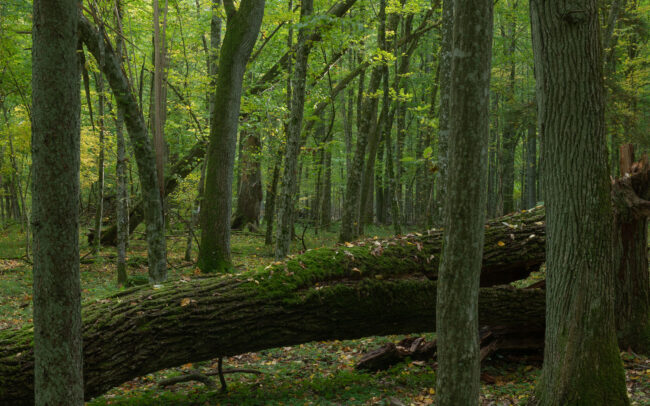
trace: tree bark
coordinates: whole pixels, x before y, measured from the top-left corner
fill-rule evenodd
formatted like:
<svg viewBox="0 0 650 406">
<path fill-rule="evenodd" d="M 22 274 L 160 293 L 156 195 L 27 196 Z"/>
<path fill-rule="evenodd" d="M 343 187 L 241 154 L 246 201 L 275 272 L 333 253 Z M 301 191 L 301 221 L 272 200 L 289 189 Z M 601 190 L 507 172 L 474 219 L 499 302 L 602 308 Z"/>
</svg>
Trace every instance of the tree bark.
<svg viewBox="0 0 650 406">
<path fill-rule="evenodd" d="M 435 330 L 436 287 L 435 282 L 441 242 L 441 232 L 423 235 L 414 234 L 387 240 L 370 239 L 356 243 L 354 247 L 343 246 L 313 250 L 280 265 L 276 265 L 249 280 L 228 276 L 169 283 L 159 288 L 134 288 L 86 305 L 84 309 L 84 370 L 86 399 L 100 395 L 112 387 L 147 373 L 192 362 L 316 340 L 349 339 L 372 335 L 401 334 Z M 523 278 L 543 262 L 543 212 L 538 209 L 531 212 L 503 218 L 487 223 L 483 271 L 486 286 Z M 479 295 L 481 325 L 512 327 L 541 334 L 544 327 L 544 293 L 538 289 L 483 288 Z M 33 404 L 33 362 L 30 325 L 22 329 L 0 331 L 0 403 L 14 405 Z"/>
<path fill-rule="evenodd" d="M 237 202 L 237 208 L 232 223 L 232 229 L 242 229 L 249 225 L 257 229 L 259 222 L 263 192 L 261 166 L 260 160 L 261 156 L 261 142 L 259 136 L 254 133 L 244 135 L 244 144 L 240 169 L 241 177 Z"/>
<path fill-rule="evenodd" d="M 620 172 L 624 175 L 613 184 L 614 220 L 613 251 L 616 292 L 615 313 L 619 347 L 626 349 L 630 348 L 636 352 L 646 354 L 650 353 L 650 276 L 648 271 L 647 240 L 648 212 L 643 213 L 642 205 L 650 206 L 647 201 L 650 196 L 649 168 L 646 155 L 639 163 L 634 163 L 634 152 L 631 144 L 621 145 L 620 154 L 621 159 Z"/>
<path fill-rule="evenodd" d="M 612 213 L 604 128 L 604 95 L 597 1 L 557 2 L 534 0 L 530 2 L 536 80 L 539 86 L 537 94 L 538 116 L 541 123 L 542 165 L 541 176 L 547 213 L 547 327 L 545 337 L 544 367 L 532 403 L 540 405 L 628 405 L 625 377 L 616 341 L 613 306 L 614 286 L 611 239 L 612 227 Z"/>
<path fill-rule="evenodd" d="M 100 260 L 101 238 L 101 233 L 103 212 L 104 190 L 104 176 L 105 170 L 104 147 L 104 109 L 105 111 L 104 95 L 103 74 L 100 72 L 95 75 L 95 84 L 98 95 L 98 121 L 99 149 L 97 165 L 97 196 L 94 229 L 95 237 L 93 241 L 93 250 L 96 257 L 96 261 Z"/>
<path fill-rule="evenodd" d="M 28 372 L 30 384 L 26 394 L 30 404 L 43 405 L 83 405 L 82 346 L 81 293 L 79 264 L 79 229 L 80 105 L 79 65 L 77 28 L 80 14 L 77 0 L 50 1 L 36 0 L 33 5 L 32 49 L 32 165 L 34 180 L 32 192 L 32 212 L 34 247 L 33 280 L 34 325 L 29 334 L 30 360 Z"/>
<path fill-rule="evenodd" d="M 474 405 L 479 403 L 480 378 L 479 325 L 479 287 L 481 272 L 484 240 L 487 193 L 487 152 L 489 133 L 489 98 L 492 46 L 493 0 L 455 0 L 454 8 L 449 118 L 449 139 L 447 183 L 444 207 L 444 246 L 437 295 L 436 317 L 438 348 L 437 403 L 443 406 Z"/>
<path fill-rule="evenodd" d="M 526 144 L 526 159 L 525 176 L 526 208 L 530 208 L 535 207 L 537 200 L 536 190 L 537 178 L 537 143 L 536 124 L 533 122 L 528 125 L 528 132 Z"/>
<path fill-rule="evenodd" d="M 129 83 L 122 70 L 120 63 L 111 46 L 102 35 L 82 14 L 79 20 L 79 34 L 81 39 L 98 61 L 99 66 L 111 86 L 119 109 L 123 110 L 125 122 L 136 159 L 144 204 L 141 210 L 147 226 L 147 234 L 149 269 L 149 278 L 151 283 L 158 283 L 164 281 L 167 277 L 165 240 L 162 213 L 162 204 L 159 191 L 155 166 L 155 157 L 153 152 L 152 143 L 147 134 L 147 130 L 142 113 L 132 92 Z"/>
<path fill-rule="evenodd" d="M 224 4 L 227 17 L 227 27 L 220 53 L 214 105 L 211 114 L 211 133 L 207 159 L 205 194 L 201 214 L 201 238 L 198 264 L 203 272 L 222 272 L 231 268 L 230 243 L 233 171 L 243 80 L 247 62 L 258 35 L 264 11 L 264 0 L 242 0 L 237 10 L 232 0 L 225 0 Z"/>
</svg>

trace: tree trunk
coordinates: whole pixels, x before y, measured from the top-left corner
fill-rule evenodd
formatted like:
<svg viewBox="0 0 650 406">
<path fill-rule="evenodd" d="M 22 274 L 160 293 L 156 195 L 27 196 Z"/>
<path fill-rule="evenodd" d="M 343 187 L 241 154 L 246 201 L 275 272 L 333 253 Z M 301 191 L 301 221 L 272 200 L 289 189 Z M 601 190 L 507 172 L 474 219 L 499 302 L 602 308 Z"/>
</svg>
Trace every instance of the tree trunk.
<svg viewBox="0 0 650 406">
<path fill-rule="evenodd" d="M 232 0 L 225 0 L 224 4 L 227 17 L 227 27 L 219 59 L 218 75 L 213 109 L 211 113 L 211 129 L 210 142 L 207 155 L 206 183 L 203 207 L 200 214 L 202 231 L 198 264 L 203 272 L 222 272 L 231 268 L 230 245 L 233 170 L 240 108 L 243 78 L 247 63 L 258 35 L 264 11 L 264 0 L 242 0 L 237 10 Z"/>
<path fill-rule="evenodd" d="M 204 161 L 201 167 L 200 177 L 197 188 L 197 194 L 193 206 L 190 221 L 188 228 L 188 233 L 185 254 L 184 258 L 187 262 L 192 260 L 192 246 L 193 241 L 196 237 L 195 231 L 201 209 L 201 202 L 202 204 L 205 185 L 206 162 Z"/>
<path fill-rule="evenodd" d="M 237 201 L 237 206 L 232 225 L 232 229 L 242 229 L 249 225 L 256 229 L 259 224 L 261 205 L 263 197 L 261 165 L 260 161 L 261 155 L 261 142 L 258 135 L 253 133 L 243 135 L 244 144 L 240 166 L 241 179 Z"/>
<path fill-rule="evenodd" d="M 536 80 L 541 88 L 537 91 L 538 115 L 541 124 L 542 164 L 541 175 L 547 213 L 547 323 L 543 372 L 537 387 L 533 405 L 628 405 L 624 373 L 616 342 L 613 303 L 614 276 L 612 272 L 612 214 L 604 128 L 604 107 L 601 51 L 597 5 L 595 0 L 583 0 L 571 3 L 534 0 L 530 2 Z"/>
<path fill-rule="evenodd" d="M 322 183 L 322 187 L 320 209 L 320 219 L 319 223 L 321 227 L 328 229 L 331 222 L 331 208 L 332 204 L 331 199 L 332 177 L 332 153 L 329 146 L 325 146 L 324 167 L 324 178 Z"/>
<path fill-rule="evenodd" d="M 78 0 L 64 0 L 56 2 L 36 0 L 33 6 L 32 49 L 32 166 L 34 179 L 32 193 L 32 211 L 34 246 L 33 279 L 34 326 L 29 333 L 30 361 L 28 365 L 29 385 L 19 402 L 40 405 L 82 405 L 84 397 L 80 274 L 79 269 L 79 229 L 80 105 L 79 67 L 77 26 L 80 14 Z M 12 400 L 0 402 L 6 404 L 15 404 Z"/>
<path fill-rule="evenodd" d="M 638 163 L 634 163 L 634 152 L 631 143 L 620 147 L 621 166 L 620 171 L 623 176 L 614 185 L 613 191 L 614 211 L 614 224 L 613 247 L 616 292 L 615 313 L 619 347 L 626 349 L 630 348 L 636 352 L 646 354 L 650 353 L 650 279 L 648 268 L 647 247 L 648 211 L 642 213 L 640 203 L 650 206 L 647 202 L 650 192 L 649 169 L 646 156 Z M 630 178 L 624 175 L 631 174 Z"/>
<path fill-rule="evenodd" d="M 443 0 L 442 21 L 442 35 L 439 67 L 440 65 L 440 105 L 438 113 L 439 117 L 438 132 L 438 152 L 437 157 L 438 175 L 439 179 L 436 185 L 436 204 L 437 208 L 436 223 L 442 224 L 444 217 L 444 203 L 446 194 L 447 180 L 448 145 L 449 139 L 450 90 L 453 37 L 454 0 Z"/>
<path fill-rule="evenodd" d="M 273 227 L 275 212 L 277 188 L 279 179 L 281 159 L 279 156 L 274 164 L 273 171 L 272 180 L 267 189 L 265 205 L 265 213 L 264 217 L 266 225 L 265 245 L 273 245 Z"/>
<path fill-rule="evenodd" d="M 533 122 L 528 125 L 528 132 L 526 146 L 525 180 L 526 202 L 526 208 L 533 208 L 537 203 L 536 189 L 537 177 L 537 143 L 536 124 Z"/>
<path fill-rule="evenodd" d="M 437 314 L 436 318 L 438 347 L 437 403 L 443 406 L 468 405 L 478 404 L 480 385 L 480 358 L 478 337 L 479 321 L 478 295 L 481 273 L 485 226 L 487 152 L 489 133 L 489 94 L 492 48 L 493 0 L 456 0 L 454 8 L 450 95 L 448 168 L 444 215 L 443 251 L 437 295 Z"/>
<path fill-rule="evenodd" d="M 96 90 L 98 94 L 98 120 L 99 142 L 99 149 L 97 165 L 98 176 L 97 179 L 97 200 L 95 216 L 94 229 L 95 237 L 93 241 L 93 250 L 96 257 L 96 261 L 100 260 L 101 238 L 101 232 L 103 212 L 104 190 L 104 174 L 105 170 L 104 147 L 104 97 L 103 74 L 100 72 L 95 75 L 95 80 Z"/>
<path fill-rule="evenodd" d="M 284 258 L 289 252 L 294 220 L 294 202 L 298 189 L 298 168 L 305 97 L 305 88 L 308 58 L 312 45 L 307 41 L 311 34 L 311 30 L 308 26 L 304 26 L 299 29 L 295 65 L 295 71 L 292 76 L 291 83 L 292 90 L 290 118 L 287 128 L 287 139 L 285 151 L 285 160 L 281 191 L 279 197 L 278 228 L 275 249 L 275 255 L 276 259 Z M 313 0 L 301 0 L 301 17 L 303 22 L 313 14 Z"/>
<path fill-rule="evenodd" d="M 79 35 L 90 51 L 98 61 L 101 69 L 109 83 L 112 89 L 119 108 L 123 111 L 126 125 L 136 159 L 144 204 L 142 211 L 147 227 L 147 234 L 149 269 L 149 278 L 151 283 L 159 283 L 167 279 L 165 235 L 162 214 L 162 208 L 155 167 L 155 158 L 142 113 L 130 89 L 130 85 L 121 68 L 120 63 L 111 46 L 99 31 L 82 15 L 79 20 Z"/>
<path fill-rule="evenodd" d="M 123 133 L 124 123 L 124 110 L 118 108 L 117 115 L 115 120 L 117 157 L 116 162 L 116 214 L 117 236 L 117 285 L 124 286 L 127 281 L 126 251 L 128 246 L 129 234 L 129 203 L 128 182 L 126 174 L 127 164 L 127 160 L 126 147 Z M 123 60 L 124 41 L 122 37 L 122 5 L 121 0 L 117 0 L 116 5 L 115 16 L 119 33 L 117 40 L 116 55 L 121 64 Z"/>
</svg>

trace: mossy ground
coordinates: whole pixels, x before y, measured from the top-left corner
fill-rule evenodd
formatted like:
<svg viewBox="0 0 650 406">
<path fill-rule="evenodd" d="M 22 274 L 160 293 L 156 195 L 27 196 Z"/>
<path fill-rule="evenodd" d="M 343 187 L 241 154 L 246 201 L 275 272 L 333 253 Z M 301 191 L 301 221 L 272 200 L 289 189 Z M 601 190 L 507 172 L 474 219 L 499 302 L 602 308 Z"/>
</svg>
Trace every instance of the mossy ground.
<svg viewBox="0 0 650 406">
<path fill-rule="evenodd" d="M 356 371 L 353 367 L 364 351 L 375 348 L 388 341 L 398 341 L 401 337 L 386 337 L 372 337 L 350 341 L 319 342 L 240 355 L 224 359 L 224 368 L 242 368 L 259 370 L 263 375 L 240 374 L 226 375 L 229 390 L 225 395 L 218 390 L 209 390 L 202 383 L 188 382 L 161 389 L 156 386 L 161 379 L 180 374 L 189 369 L 216 370 L 216 360 L 157 372 L 129 382 L 92 401 L 90 405 L 290 405 L 424 405 L 435 404 L 435 374 L 432 363 L 404 362 L 387 371 L 372 374 Z M 17 226 L 0 227 L 0 329 L 16 328 L 32 320 L 31 292 L 32 288 L 31 266 L 20 258 L 24 253 L 24 237 Z M 531 393 L 539 373 L 539 361 L 510 360 L 497 355 L 483 366 L 482 405 L 522 405 Z M 116 287 L 115 249 L 109 246 L 103 249 L 101 263 L 81 263 L 83 300 L 92 300 L 119 291 Z M 235 272 L 262 269 L 273 262 L 273 248 L 264 246 L 262 235 L 243 233 L 233 233 L 232 249 Z M 633 405 L 650 405 L 650 359 L 623 352 L 629 393 Z M 168 238 L 169 279 L 191 279 L 200 275 L 194 264 L 183 260 L 186 236 L 171 229 L 176 236 Z M 129 276 L 147 276 L 146 245 L 141 233 L 136 232 L 129 248 Z M 334 245 L 338 236 L 335 232 L 320 232 L 317 236 L 309 230 L 304 237 L 308 248 Z M 385 237 L 391 235 L 391 228 L 369 228 L 367 236 Z M 80 238 L 82 256 L 89 251 L 85 238 Z M 303 248 L 299 241 L 293 244 L 294 248 Z"/>
</svg>

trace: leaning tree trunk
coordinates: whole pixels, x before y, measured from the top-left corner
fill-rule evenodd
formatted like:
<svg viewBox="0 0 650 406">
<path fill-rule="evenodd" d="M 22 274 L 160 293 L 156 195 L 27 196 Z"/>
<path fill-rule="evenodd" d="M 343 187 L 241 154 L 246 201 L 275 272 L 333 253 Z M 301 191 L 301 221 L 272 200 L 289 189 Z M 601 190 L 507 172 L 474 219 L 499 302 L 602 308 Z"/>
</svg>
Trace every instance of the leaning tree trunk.
<svg viewBox="0 0 650 406">
<path fill-rule="evenodd" d="M 316 340 L 349 339 L 373 335 L 402 334 L 435 330 L 436 280 L 441 241 L 441 232 L 423 235 L 414 234 L 386 240 L 369 239 L 355 243 L 354 247 L 344 246 L 316 249 L 245 279 L 228 275 L 189 282 L 168 283 L 158 288 L 134 288 L 86 305 L 84 311 L 84 366 L 85 396 L 89 399 L 133 378 L 158 370 L 192 362 Z M 486 225 L 486 231 L 482 285 L 487 286 L 505 283 L 525 277 L 543 262 L 543 211 L 535 210 L 530 213 L 501 218 Z M 479 293 L 480 324 L 544 334 L 544 292 L 538 289 L 524 290 L 485 287 Z M 0 404 L 20 405 L 33 403 L 33 355 L 31 345 L 31 326 L 18 330 L 0 331 Z"/>
<path fill-rule="evenodd" d="M 583 0 L 571 2 L 531 0 L 531 16 L 536 80 L 540 88 L 537 94 L 539 117 L 541 124 L 542 166 L 541 170 L 547 217 L 547 327 L 545 337 L 544 365 L 533 403 L 539 405 L 628 405 L 625 377 L 616 341 L 613 306 L 614 284 L 611 252 L 612 214 L 605 134 L 602 65 L 597 4 L 595 0 Z"/>
<path fill-rule="evenodd" d="M 33 5 L 32 48 L 32 166 L 34 181 L 32 191 L 32 213 L 34 246 L 33 281 L 34 324 L 29 331 L 29 363 L 22 363 L 20 358 L 14 358 L 10 365 L 28 367 L 29 386 L 24 388 L 22 397 L 15 400 L 2 395 L 1 404 L 27 403 L 41 405 L 82 405 L 83 401 L 81 292 L 79 266 L 79 213 L 80 121 L 80 100 L 78 42 L 77 32 L 79 16 L 77 0 L 50 1 L 36 0 Z M 5 392 L 8 383 L 2 382 L 0 392 Z M 0 371 L 8 371 L 3 365 Z"/>
<path fill-rule="evenodd" d="M 222 272 L 232 267 L 230 256 L 230 242 L 233 172 L 243 79 L 247 63 L 258 35 L 264 11 L 264 0 L 242 0 L 236 9 L 232 0 L 225 0 L 224 4 L 227 16 L 227 27 L 220 53 L 216 90 L 211 118 L 210 142 L 207 155 L 206 183 L 204 193 L 203 207 L 200 214 L 201 222 L 201 238 L 198 264 L 203 272 Z"/>
<path fill-rule="evenodd" d="M 444 215 L 443 253 L 438 288 L 436 325 L 438 345 L 437 404 L 447 406 L 478 404 L 480 385 L 480 358 L 478 334 L 479 324 L 479 302 L 478 294 L 482 262 L 482 249 L 484 242 L 487 193 L 486 181 L 487 173 L 487 152 L 489 133 L 489 94 L 492 48 L 493 0 L 456 0 L 454 11 L 453 47 L 450 92 L 448 168 Z"/>
<path fill-rule="evenodd" d="M 144 205 L 142 211 L 147 227 L 148 256 L 149 262 L 149 278 L 151 282 L 156 283 L 166 280 L 167 275 L 166 262 L 166 252 L 161 197 L 159 191 L 152 143 L 148 136 L 144 118 L 130 88 L 129 82 L 122 72 L 120 62 L 110 44 L 105 38 L 82 14 L 79 20 L 79 36 L 99 62 L 100 68 L 111 86 L 119 109 L 123 111 L 125 122 L 135 154 L 141 186 Z"/>
<path fill-rule="evenodd" d="M 256 230 L 259 224 L 260 213 L 263 196 L 262 185 L 261 162 L 261 142 L 259 136 L 255 134 L 249 134 L 244 136 L 244 144 L 240 166 L 241 177 L 237 202 L 237 208 L 232 223 L 232 229 L 243 229 L 249 224 Z"/>
</svg>

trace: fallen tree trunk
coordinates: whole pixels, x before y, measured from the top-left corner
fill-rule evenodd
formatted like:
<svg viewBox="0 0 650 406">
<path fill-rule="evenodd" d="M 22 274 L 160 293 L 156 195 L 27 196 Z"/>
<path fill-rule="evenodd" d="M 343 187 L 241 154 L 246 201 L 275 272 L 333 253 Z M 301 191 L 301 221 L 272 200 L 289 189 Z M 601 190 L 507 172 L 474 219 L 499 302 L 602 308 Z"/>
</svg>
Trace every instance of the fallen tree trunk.
<svg viewBox="0 0 650 406">
<path fill-rule="evenodd" d="M 191 282 L 177 281 L 154 288 L 136 288 L 85 305 L 83 313 L 84 370 L 85 396 L 89 399 L 133 378 L 162 369 L 213 358 L 318 340 L 350 339 L 373 335 L 412 333 L 435 330 L 436 278 L 441 232 L 433 231 L 426 235 L 412 235 L 386 240 L 369 240 L 334 248 L 311 250 L 286 262 L 276 263 L 263 271 L 244 275 L 199 279 Z M 501 219 L 486 225 L 486 241 L 483 284 L 493 284 L 520 278 L 540 266 L 544 251 L 535 245 L 543 244 L 543 210 L 538 210 Z M 541 289 L 521 290 L 510 288 L 483 288 L 480 292 L 480 321 L 482 325 L 542 332 L 544 327 L 545 295 Z M 33 404 L 33 373 L 32 326 L 18 330 L 0 332 L 0 404 Z"/>
</svg>

